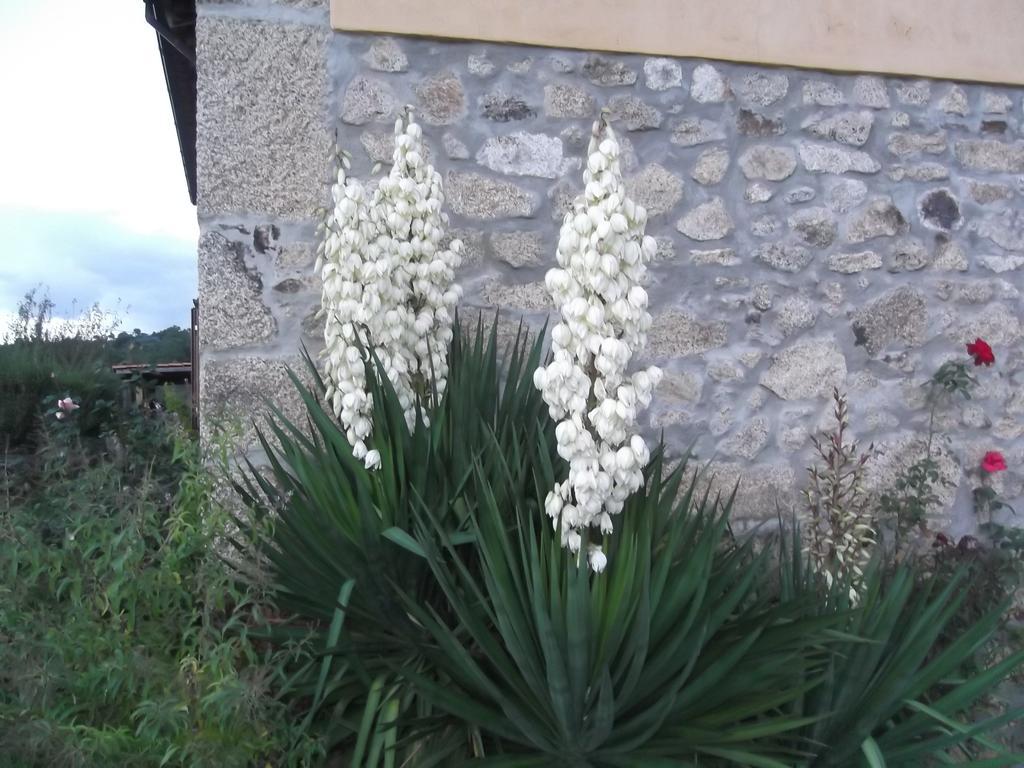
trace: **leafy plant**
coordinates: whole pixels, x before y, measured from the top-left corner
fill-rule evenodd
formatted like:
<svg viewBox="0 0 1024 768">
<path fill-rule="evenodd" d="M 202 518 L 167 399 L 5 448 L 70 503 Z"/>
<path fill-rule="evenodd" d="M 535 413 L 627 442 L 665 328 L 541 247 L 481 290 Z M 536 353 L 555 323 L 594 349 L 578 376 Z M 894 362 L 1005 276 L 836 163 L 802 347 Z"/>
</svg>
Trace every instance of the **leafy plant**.
<svg viewBox="0 0 1024 768">
<path fill-rule="evenodd" d="M 304 655 L 303 643 L 272 651 L 256 642 L 249 630 L 266 622 L 262 593 L 240 588 L 216 557 L 212 545 L 223 533 L 228 516 L 213 502 L 213 481 L 195 446 L 149 424 L 137 426 L 139 439 L 160 445 L 160 460 L 141 467 L 112 452 L 89 453 L 95 446 L 59 426 L 30 466 L 15 471 L 21 478 L 5 500 L 0 533 L 0 764 L 20 766 L 248 766 L 259 757 L 283 765 L 307 764 L 320 752 L 317 743 L 302 734 L 287 705 L 276 698 L 282 668 Z"/>
<path fill-rule="evenodd" d="M 865 464 L 872 457 L 873 445 L 860 455 L 857 443 L 846 440 L 849 421 L 847 399 L 835 388 L 833 393 L 835 429 L 824 437 L 824 442 L 816 436 L 811 438 L 822 464 L 809 468 L 810 482 L 804 493 L 807 504 L 808 520 L 806 529 L 809 553 L 824 575 L 829 586 L 837 580 L 850 584 L 850 599 L 856 601 L 857 590 L 874 543 L 873 512 L 864 489 Z"/>
<path fill-rule="evenodd" d="M 947 406 L 958 396 L 968 400 L 978 381 L 970 372 L 965 362 L 954 360 L 943 364 L 924 385 L 927 390 L 926 400 L 929 408 L 928 426 L 925 455 L 905 468 L 897 477 L 892 488 L 882 493 L 879 503 L 883 518 L 894 523 L 897 547 L 901 546 L 916 533 L 924 533 L 927 528 L 927 518 L 929 511 L 939 503 L 938 487 L 949 482 L 942 480 L 938 462 L 933 453 L 935 433 L 935 418 L 940 407 Z M 968 345 L 969 353 L 973 345 Z"/>
<path fill-rule="evenodd" d="M 950 631 L 959 618 L 971 584 L 962 570 L 947 578 L 941 575 L 926 576 L 905 565 L 890 573 L 877 559 L 865 574 L 860 599 L 855 607 L 842 584 L 833 585 L 817 610 L 843 619 L 833 636 L 820 684 L 812 687 L 788 710 L 791 716 L 809 719 L 796 746 L 806 755 L 797 765 L 818 768 L 860 765 L 915 767 L 952 761 L 962 765 L 1009 766 L 1017 764 L 1023 756 L 1010 755 L 989 737 L 992 732 L 1024 714 L 1018 708 L 975 722 L 969 714 L 996 685 L 1024 663 L 1024 650 L 1012 653 L 996 663 L 964 674 L 973 664 L 975 654 L 989 643 L 998 629 L 1005 604 L 999 605 Z M 821 578 L 798 551 L 799 533 L 793 532 L 793 543 L 782 551 L 781 596 L 784 601 L 822 592 Z"/>
<path fill-rule="evenodd" d="M 433 705 L 479 730 L 481 765 L 534 766 L 658 766 L 730 763 L 780 767 L 789 765 L 789 749 L 782 735 L 807 724 L 805 719 L 778 714 L 780 708 L 804 694 L 820 664 L 813 649 L 833 617 L 806 617 L 806 606 L 798 602 L 778 604 L 760 594 L 768 553 L 754 555 L 749 545 L 737 548 L 722 546 L 729 506 L 696 494 L 696 481 L 684 482 L 685 464 L 667 471 L 660 450 L 646 472 L 645 487 L 628 501 L 616 536 L 606 538 L 610 563 L 602 574 L 589 574 L 584 558 L 561 548 L 557 530 L 547 523 L 540 503 L 554 479 L 551 465 L 541 467 L 529 492 L 513 495 L 502 493 L 499 484 L 513 482 L 514 464 L 502 476 L 475 474 L 478 505 L 471 519 L 471 543 L 482 565 L 479 575 L 467 566 L 468 557 L 426 507 L 417 518 L 415 541 L 452 610 L 447 616 L 420 604 L 412 593 L 402 595 L 405 608 L 429 633 L 433 642 L 424 650 L 434 675 L 412 672 L 407 675 Z"/>
<path fill-rule="evenodd" d="M 397 710 L 416 721 L 430 712 L 397 671 L 420 668 L 428 635 L 397 596 L 414 594 L 417 603 L 443 614 L 451 611 L 410 533 L 419 508 L 433 509 L 438 524 L 458 546 L 465 546 L 473 537 L 469 519 L 475 501 L 474 470 L 487 475 L 509 464 L 519 469 L 506 491 L 511 494 L 531 480 L 535 463 L 554 457 L 554 435 L 531 377 L 542 355 L 541 337 L 531 343 L 521 330 L 502 361 L 495 323 L 486 335 L 482 321 L 468 335 L 458 322 L 449 355 L 448 386 L 438 407 L 408 430 L 402 405 L 375 357 L 368 361 L 367 377 L 373 399 L 373 447 L 380 452 L 381 468 L 370 472 L 354 454 L 345 434 L 317 396 L 325 387 L 308 357 L 315 390 L 293 378 L 306 407 L 308 425 L 292 424 L 278 412 L 259 437 L 271 464 L 266 470 L 252 466 L 236 486 L 254 522 L 272 521 L 268 537 L 241 519 L 239 547 L 254 541 L 266 562 L 279 606 L 303 618 L 298 625 L 280 625 L 266 637 L 280 643 L 314 626 L 319 663 L 295 671 L 289 688 L 312 703 L 308 721 L 322 723 L 328 747 L 349 751 L 353 765 L 390 764 L 398 755 L 383 752 L 384 737 L 377 732 L 379 748 L 372 749 L 372 724 L 393 723 Z M 412 732 L 448 739 L 451 721 L 418 722 Z M 461 746 L 462 734 L 428 751 L 439 758 Z M 402 755 L 424 750 L 423 739 L 403 742 Z"/>
</svg>

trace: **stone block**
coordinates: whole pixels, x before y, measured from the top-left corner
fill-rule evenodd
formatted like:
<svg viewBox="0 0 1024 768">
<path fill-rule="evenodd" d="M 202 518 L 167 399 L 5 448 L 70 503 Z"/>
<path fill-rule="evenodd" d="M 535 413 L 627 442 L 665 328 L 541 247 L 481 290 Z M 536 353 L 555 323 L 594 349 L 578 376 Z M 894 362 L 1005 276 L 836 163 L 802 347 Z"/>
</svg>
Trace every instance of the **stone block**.
<svg viewBox="0 0 1024 768">
<path fill-rule="evenodd" d="M 200 344 L 203 351 L 219 350 L 265 343 L 274 338 L 277 329 L 276 322 L 263 298 L 263 280 L 252 261 L 252 250 L 248 244 L 228 239 L 223 234 L 207 232 L 200 238 L 198 261 L 198 288 L 200 307 Z"/>
<path fill-rule="evenodd" d="M 539 205 L 534 195 L 509 182 L 474 173 L 450 171 L 445 178 L 445 190 L 448 204 L 454 213 L 477 219 L 490 219 L 512 217 L 530 217 Z"/>
<path fill-rule="evenodd" d="M 700 241 L 716 240 L 726 237 L 734 228 L 734 223 L 721 197 L 717 197 L 694 208 L 684 215 L 676 224 L 676 229 L 690 239 Z"/>
<path fill-rule="evenodd" d="M 197 25 L 197 152 L 198 204 L 200 216 L 242 213 L 273 215 L 291 219 L 309 218 L 327 202 L 331 138 L 326 111 L 328 90 L 326 61 L 327 27 L 272 23 L 199 14 Z"/>
<path fill-rule="evenodd" d="M 568 170 L 568 164 L 563 154 L 563 143 L 560 138 L 543 134 L 519 131 L 510 135 L 494 137 L 487 140 L 476 155 L 477 162 L 493 171 L 503 174 L 522 176 L 532 176 L 553 179 L 558 178 Z"/>
<path fill-rule="evenodd" d="M 739 157 L 739 165 L 746 179 L 763 179 L 771 181 L 780 181 L 792 175 L 797 168 L 796 156 L 792 149 L 765 144 L 760 144 L 749 148 Z"/>
<path fill-rule="evenodd" d="M 544 98 L 545 114 L 550 117 L 563 118 L 590 118 L 596 113 L 596 102 L 593 96 L 583 89 L 575 85 L 567 84 L 551 84 L 544 87 Z"/>
<path fill-rule="evenodd" d="M 723 180 L 730 164 L 730 155 L 727 149 L 716 147 L 705 150 L 700 154 L 690 175 L 694 180 L 703 185 L 715 185 Z"/>
<path fill-rule="evenodd" d="M 802 142 L 799 147 L 799 154 L 801 162 L 807 171 L 819 173 L 830 173 L 839 175 L 851 172 L 867 174 L 875 173 L 881 169 L 879 162 L 865 152 L 824 145 Z"/>
<path fill-rule="evenodd" d="M 652 164 L 645 167 L 638 173 L 626 181 L 627 194 L 638 204 L 643 205 L 650 217 L 670 212 L 682 199 L 684 186 L 682 179 L 659 164 Z"/>
<path fill-rule="evenodd" d="M 289 420 L 298 425 L 304 424 L 306 410 L 299 394 L 288 375 L 289 367 L 308 386 L 312 381 L 302 358 L 297 355 L 281 359 L 269 359 L 256 355 L 218 359 L 212 359 L 204 355 L 201 360 L 200 382 L 201 442 L 207 447 L 217 431 L 230 426 L 230 431 L 237 434 L 237 447 L 242 451 L 259 447 L 256 435 L 256 423 L 265 428 L 265 419 L 271 414 L 268 403 L 279 409 Z"/>
<path fill-rule="evenodd" d="M 443 71 L 423 79 L 415 88 L 420 118 L 426 123 L 432 125 L 445 125 L 453 123 L 464 116 L 466 112 L 466 101 L 464 89 L 457 75 L 449 71 Z"/>
<path fill-rule="evenodd" d="M 832 140 L 847 145 L 859 147 L 864 145 L 868 141 L 874 121 L 874 115 L 868 111 L 848 111 L 824 117 L 817 115 L 804 122 L 802 128 L 809 133 L 819 138 Z"/>
<path fill-rule="evenodd" d="M 692 314 L 671 310 L 655 317 L 648 333 L 648 341 L 647 354 L 654 358 L 675 358 L 696 355 L 725 345 L 728 337 L 728 328 L 725 322 L 703 323 Z"/>
<path fill-rule="evenodd" d="M 856 344 L 864 346 L 870 356 L 875 356 L 893 342 L 900 342 L 913 348 L 925 343 L 928 318 L 927 297 L 920 291 L 906 285 L 888 292 L 870 303 L 855 314 L 852 326 Z"/>
<path fill-rule="evenodd" d="M 491 235 L 491 244 L 495 257 L 515 268 L 534 267 L 554 260 L 554 247 L 549 254 L 546 249 L 543 236 L 541 232 L 524 231 L 507 233 L 496 232 Z"/>
<path fill-rule="evenodd" d="M 507 284 L 497 281 L 491 281 L 482 289 L 481 296 L 482 300 L 487 304 L 501 309 L 530 312 L 549 311 L 555 309 L 554 303 L 543 281 L 519 284 Z"/>
<path fill-rule="evenodd" d="M 662 58 L 650 58 L 645 60 L 643 68 L 646 87 L 652 90 L 661 91 L 682 86 L 682 67 L 672 59 Z"/>
<path fill-rule="evenodd" d="M 760 379 L 760 384 L 784 400 L 805 399 L 827 397 L 835 386 L 843 386 L 847 373 L 847 362 L 835 341 L 832 337 L 799 341 L 774 355 L 769 366 Z"/>
</svg>

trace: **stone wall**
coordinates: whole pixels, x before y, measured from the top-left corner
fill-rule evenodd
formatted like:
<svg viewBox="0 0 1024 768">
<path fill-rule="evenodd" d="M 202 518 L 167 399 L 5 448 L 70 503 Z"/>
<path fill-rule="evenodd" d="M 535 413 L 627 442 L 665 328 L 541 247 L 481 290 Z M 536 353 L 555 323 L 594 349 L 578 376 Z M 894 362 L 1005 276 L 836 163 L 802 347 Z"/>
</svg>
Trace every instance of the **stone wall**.
<svg viewBox="0 0 1024 768">
<path fill-rule="evenodd" d="M 937 442 L 945 485 L 937 517 L 959 534 L 973 529 L 969 475 L 986 450 L 1003 450 L 1011 469 L 995 481 L 1012 502 L 1024 489 L 1024 353 L 1020 288 L 1024 285 L 1024 150 L 1021 89 L 757 67 L 725 63 L 330 32 L 325 6 L 315 0 L 200 3 L 198 24 L 201 389 L 205 436 L 221 417 L 249 418 L 260 396 L 276 393 L 287 414 L 297 412 L 283 369 L 296 361 L 300 342 L 316 346 L 317 283 L 311 272 L 315 210 L 326 202 L 332 143 L 336 140 L 353 154 L 355 174 L 367 177 L 374 162 L 389 161 L 391 124 L 403 104 L 414 104 L 445 182 L 453 233 L 464 240 L 468 257 L 459 277 L 466 294 L 463 309 L 500 307 L 503 320 L 541 325 L 550 310 L 542 276 L 553 263 L 559 220 L 581 185 L 581 165 L 592 120 L 603 106 L 611 109 L 624 144 L 630 191 L 651 213 L 649 228 L 660 244 L 649 287 L 654 326 L 646 356 L 667 372 L 646 425 L 679 448 L 693 444 L 723 486 L 742 479 L 737 515 L 755 522 L 795 504 L 810 455 L 809 435 L 830 424 L 832 387 L 850 394 L 854 433 L 880 451 L 869 467 L 872 488 L 885 488 L 900 467 L 920 456 L 928 421 L 922 385 L 943 361 L 965 357 L 964 343 L 982 335 L 996 350 L 998 366 L 980 371 L 977 397 L 939 416 Z"/>
</svg>

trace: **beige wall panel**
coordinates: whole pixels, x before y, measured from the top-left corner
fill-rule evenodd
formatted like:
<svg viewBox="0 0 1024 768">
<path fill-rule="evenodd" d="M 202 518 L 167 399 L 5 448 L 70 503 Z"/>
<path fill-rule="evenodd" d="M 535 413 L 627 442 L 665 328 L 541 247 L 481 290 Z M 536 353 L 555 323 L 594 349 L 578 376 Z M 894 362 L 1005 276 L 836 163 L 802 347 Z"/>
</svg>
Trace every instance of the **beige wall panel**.
<svg viewBox="0 0 1024 768">
<path fill-rule="evenodd" d="M 1024 0 L 742 0 L 385 0 L 331 0 L 331 23 L 336 29 L 521 43 L 557 47 L 698 57 L 835 70 L 882 72 L 968 80 L 1024 84 Z"/>
</svg>

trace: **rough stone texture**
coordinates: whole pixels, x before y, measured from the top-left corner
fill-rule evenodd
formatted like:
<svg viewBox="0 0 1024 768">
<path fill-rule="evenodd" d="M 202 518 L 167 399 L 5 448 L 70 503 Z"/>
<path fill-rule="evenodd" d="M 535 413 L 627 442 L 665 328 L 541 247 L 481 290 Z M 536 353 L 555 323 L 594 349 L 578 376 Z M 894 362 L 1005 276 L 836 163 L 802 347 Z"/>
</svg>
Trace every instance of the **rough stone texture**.
<svg viewBox="0 0 1024 768">
<path fill-rule="evenodd" d="M 536 199 L 526 191 L 511 183 L 474 173 L 462 173 L 452 171 L 445 177 L 445 185 L 448 204 L 455 213 L 473 218 L 487 219 L 531 216 L 536 207 Z"/>
<path fill-rule="evenodd" d="M 783 200 L 788 204 L 792 205 L 810 201 L 816 197 L 816 190 L 812 187 L 802 186 L 791 189 L 784 195 Z"/>
<path fill-rule="evenodd" d="M 593 116 L 596 111 L 596 102 L 593 96 L 579 86 L 568 84 L 552 84 L 544 87 L 544 104 L 545 112 L 549 117 L 564 118 L 585 118 Z"/>
<path fill-rule="evenodd" d="M 616 95 L 609 100 L 608 106 L 612 120 L 618 120 L 629 131 L 643 131 L 655 129 L 661 126 L 663 118 L 662 113 L 657 109 L 647 104 L 639 97 L 628 95 Z"/>
<path fill-rule="evenodd" d="M 327 174 L 324 165 L 332 138 L 324 117 L 329 84 L 324 66 L 328 32 L 321 28 L 246 21 L 200 14 L 197 24 L 197 56 L 204 64 L 199 69 L 197 89 L 197 164 L 198 208 L 201 215 L 217 215 L 247 212 L 294 218 L 309 216 L 327 201 Z"/>
<path fill-rule="evenodd" d="M 699 64 L 693 71 L 690 93 L 692 99 L 700 104 L 724 102 L 729 95 L 729 87 L 727 81 L 715 67 L 709 64 Z"/>
<path fill-rule="evenodd" d="M 653 358 L 671 358 L 692 356 L 723 346 L 726 342 L 728 335 L 727 325 L 723 322 L 703 323 L 691 314 L 671 310 L 655 316 L 655 320 L 648 334 L 648 346 L 647 353 Z"/>
<path fill-rule="evenodd" d="M 408 68 L 408 59 L 395 39 L 391 38 L 381 38 L 374 41 L 369 50 L 363 59 L 371 69 L 383 72 L 405 72 Z"/>
<path fill-rule="evenodd" d="M 394 144 L 394 136 L 392 131 L 364 131 L 359 135 L 359 140 L 370 160 L 375 163 L 392 163 Z"/>
<path fill-rule="evenodd" d="M 671 59 L 663 58 L 652 58 L 645 61 L 643 67 L 646 88 L 657 91 L 662 91 L 682 86 L 682 68 L 679 63 Z"/>
<path fill-rule="evenodd" d="M 966 168 L 973 170 L 1018 173 L 1024 171 L 1024 141 L 1008 143 L 992 139 L 977 140 L 972 139 L 955 142 L 955 152 L 958 162 Z"/>
<path fill-rule="evenodd" d="M 843 92 L 834 84 L 826 81 L 816 80 L 804 81 L 802 88 L 802 96 L 804 105 L 837 106 L 847 103 Z"/>
<path fill-rule="evenodd" d="M 974 531 L 967 468 L 988 445 L 1024 462 L 1022 318 L 1024 279 L 1024 146 L 1020 88 L 793 70 L 728 63 L 326 31 L 326 14 L 273 15 L 279 3 L 245 2 L 245 15 L 200 5 L 200 163 L 202 367 L 212 373 L 205 387 L 204 431 L 221 413 L 244 413 L 253 394 L 230 380 L 260 381 L 259 391 L 293 407 L 279 367 L 305 342 L 315 351 L 321 343 L 318 279 L 312 274 L 315 210 L 327 201 L 332 140 L 353 153 L 353 175 L 372 183 L 371 165 L 391 162 L 391 122 L 404 103 L 417 105 L 431 162 L 443 176 L 450 224 L 444 240 L 462 239 L 464 260 L 458 271 L 467 315 L 500 307 L 499 339 L 512 339 L 522 315 L 537 329 L 553 312 L 542 280 L 554 262 L 560 219 L 583 189 L 582 173 L 592 120 L 605 108 L 622 143 L 621 163 L 630 196 L 649 210 L 648 231 L 659 243 L 647 285 L 654 324 L 637 364 L 658 363 L 667 371 L 643 426 L 664 432 L 672 451 L 695 443 L 700 456 L 716 457 L 704 481 L 724 490 L 740 480 L 735 517 L 768 520 L 794 504 L 810 455 L 808 440 L 828 419 L 830 388 L 837 383 L 851 395 L 854 434 L 884 446 L 890 457 L 915 446 L 928 417 L 920 383 L 979 334 L 996 346 L 998 366 L 980 370 L 977 398 L 941 417 L 940 427 L 949 438 L 949 495 L 942 505 L 958 532 Z M 1006 479 L 1019 507 L 1024 476 Z"/>
<path fill-rule="evenodd" d="M 478 163 L 498 173 L 520 176 L 531 176 L 554 179 L 559 177 L 565 169 L 565 161 L 563 155 L 563 144 L 560 138 L 522 132 L 517 132 L 510 135 L 488 139 L 478 152 L 476 158 Z"/>
<path fill-rule="evenodd" d="M 546 261 L 553 261 L 553 253 L 550 257 L 545 253 L 544 240 L 541 233 L 529 231 L 524 232 L 494 233 L 491 237 L 491 244 L 496 258 L 516 268 L 539 266 Z"/>
<path fill-rule="evenodd" d="M 708 120 L 687 118 L 680 121 L 675 125 L 670 140 L 673 144 L 685 147 L 693 146 L 725 138 L 725 130 L 718 124 Z"/>
<path fill-rule="evenodd" d="M 927 104 L 931 95 L 931 83 L 925 79 L 908 83 L 896 83 L 896 93 L 897 99 L 901 104 L 921 106 Z"/>
<path fill-rule="evenodd" d="M 445 71 L 427 77 L 416 85 L 415 92 L 420 110 L 419 115 L 424 122 L 434 125 L 446 125 L 454 122 L 466 113 L 466 100 L 462 83 L 456 75 L 449 71 Z"/>
<path fill-rule="evenodd" d="M 852 90 L 854 102 L 859 105 L 877 109 L 884 109 L 890 107 L 890 99 L 883 78 L 871 76 L 859 76 L 854 79 Z"/>
<path fill-rule="evenodd" d="M 946 151 L 947 141 L 945 132 L 940 132 L 933 134 L 927 134 L 898 132 L 889 135 L 887 142 L 888 150 L 894 155 L 901 158 L 916 156 L 922 153 L 931 154 L 940 154 Z"/>
<path fill-rule="evenodd" d="M 927 323 L 927 298 L 922 292 L 909 287 L 901 287 L 883 295 L 856 313 L 852 327 L 858 345 L 863 345 L 870 355 L 876 355 L 892 342 L 900 342 L 912 346 L 923 344 Z"/>
<path fill-rule="evenodd" d="M 484 286 L 481 292 L 481 298 L 486 304 L 501 308 L 513 307 L 523 311 L 544 311 L 554 309 L 552 300 L 543 282 L 507 285 L 496 281 L 491 281 Z"/>
<path fill-rule="evenodd" d="M 874 121 L 874 115 L 866 110 L 858 112 L 842 112 L 828 117 L 814 116 L 804 123 L 803 127 L 805 131 L 819 138 L 830 139 L 845 144 L 858 147 L 862 146 L 868 141 Z"/>
<path fill-rule="evenodd" d="M 836 179 L 828 185 L 825 198 L 826 204 L 832 211 L 838 214 L 847 213 L 860 205 L 867 197 L 868 187 L 864 182 L 856 179 Z"/>
<path fill-rule="evenodd" d="M 199 244 L 199 277 L 198 284 L 199 300 L 204 308 L 200 342 L 205 350 L 218 350 L 268 342 L 276 334 L 277 324 L 262 297 L 264 287 L 262 279 L 254 264 L 253 249 L 244 242 L 230 240 L 221 234 L 209 232 L 202 235 Z"/>
<path fill-rule="evenodd" d="M 765 203 L 773 198 L 774 194 L 772 189 L 769 185 L 759 182 L 754 182 L 747 185 L 744 194 L 744 200 L 751 204 Z"/>
<path fill-rule="evenodd" d="M 849 172 L 866 173 L 874 173 L 881 169 L 880 164 L 870 155 L 864 152 L 844 149 L 837 147 L 802 142 L 799 147 L 799 154 L 802 165 L 807 171 L 823 173 L 842 174 Z"/>
<path fill-rule="evenodd" d="M 771 363 L 760 379 L 760 384 L 783 400 L 807 399 L 828 396 L 833 388 L 843 384 L 847 374 L 846 360 L 835 341 L 828 338 L 801 340 L 773 356 Z"/>
<path fill-rule="evenodd" d="M 691 262 L 696 265 L 736 266 L 742 262 L 736 254 L 735 250 L 730 248 L 724 248 L 722 249 L 698 250 L 691 250 L 690 253 Z"/>
<path fill-rule="evenodd" d="M 626 182 L 627 193 L 639 204 L 644 206 L 649 216 L 657 216 L 671 211 L 683 197 L 683 182 L 679 177 L 660 165 L 655 163 L 644 168 Z"/>
<path fill-rule="evenodd" d="M 859 243 L 879 237 L 889 237 L 908 232 L 909 225 L 906 219 L 890 198 L 874 198 L 858 216 L 851 221 L 847 235 L 847 241 L 851 243 Z"/>
<path fill-rule="evenodd" d="M 525 97 L 517 94 L 510 94 L 500 90 L 488 94 L 480 99 L 481 111 L 482 116 L 496 122 L 505 122 L 525 120 L 536 116 L 536 111 L 527 101 Z"/>
<path fill-rule="evenodd" d="M 739 165 L 746 179 L 763 179 L 771 181 L 779 181 L 787 178 L 795 172 L 797 166 L 795 154 L 792 149 L 761 144 L 751 147 L 740 156 Z"/>
<path fill-rule="evenodd" d="M 767 137 L 779 135 L 786 132 L 786 122 L 780 117 L 771 117 L 741 107 L 737 113 L 736 130 L 740 135 L 756 137 Z"/>
<path fill-rule="evenodd" d="M 771 269 L 783 272 L 792 273 L 798 272 L 810 264 L 813 258 L 812 252 L 803 246 L 785 242 L 766 244 L 755 249 L 754 254 L 755 259 L 761 262 Z"/>
<path fill-rule="evenodd" d="M 838 231 L 838 225 L 834 217 L 827 208 L 807 208 L 801 210 L 789 217 L 787 222 L 797 239 L 805 245 L 815 248 L 826 248 L 832 244 L 836 238 Z"/>
<path fill-rule="evenodd" d="M 966 116 L 970 108 L 966 91 L 960 85 L 953 85 L 940 101 L 939 106 L 943 112 L 960 116 Z"/>
<path fill-rule="evenodd" d="M 853 274 L 868 270 L 878 269 L 882 268 L 882 257 L 874 251 L 863 251 L 854 253 L 837 253 L 830 256 L 828 264 L 831 271 L 846 274 Z"/>
<path fill-rule="evenodd" d="M 980 205 L 989 205 L 999 201 L 1011 199 L 1015 194 L 1013 188 L 1006 184 L 973 180 L 968 180 L 968 186 L 972 199 Z"/>
<path fill-rule="evenodd" d="M 705 149 L 698 157 L 697 161 L 691 173 L 693 179 L 703 185 L 713 185 L 722 181 L 728 169 L 730 162 L 729 152 L 723 148 L 715 148 Z"/>
<path fill-rule="evenodd" d="M 800 296 L 795 296 L 787 299 L 779 305 L 777 312 L 776 323 L 782 335 L 788 337 L 799 331 L 812 327 L 815 323 L 816 317 L 816 309 L 807 298 Z"/>
<path fill-rule="evenodd" d="M 718 196 L 711 200 L 698 206 L 690 211 L 677 222 L 676 228 L 688 238 L 699 241 L 704 241 L 720 239 L 726 236 L 734 229 L 734 223 L 726 208 L 723 200 Z"/>
<path fill-rule="evenodd" d="M 757 72 L 732 81 L 731 86 L 732 90 L 742 102 L 763 107 L 769 106 L 781 100 L 786 96 L 789 86 L 789 80 L 786 75 L 778 72 Z"/>
<path fill-rule="evenodd" d="M 944 188 L 930 191 L 920 198 L 918 205 L 918 212 L 923 224 L 928 228 L 941 231 L 948 231 L 958 228 L 963 222 L 959 203 L 950 190 Z"/>
<path fill-rule="evenodd" d="M 203 407 L 200 433 L 202 446 L 209 447 L 213 438 L 222 430 L 236 438 L 238 446 L 258 446 L 254 423 L 263 423 L 270 414 L 265 404 L 269 394 L 273 394 L 273 403 L 287 419 L 298 424 L 303 422 L 306 410 L 296 389 L 288 375 L 289 368 L 309 385 L 305 363 L 297 353 L 280 359 L 269 359 L 257 353 L 221 359 L 203 357 L 200 368 L 200 401 Z"/>
<path fill-rule="evenodd" d="M 354 126 L 376 121 L 388 121 L 394 116 L 398 103 L 391 87 L 386 81 L 373 77 L 359 76 L 351 81 L 345 91 L 341 111 L 341 120 Z"/>
<path fill-rule="evenodd" d="M 601 86 L 616 86 L 633 85 L 637 80 L 637 72 L 621 61 L 611 60 L 602 56 L 595 55 L 588 58 L 582 68 L 583 73 L 593 84 Z"/>
</svg>

